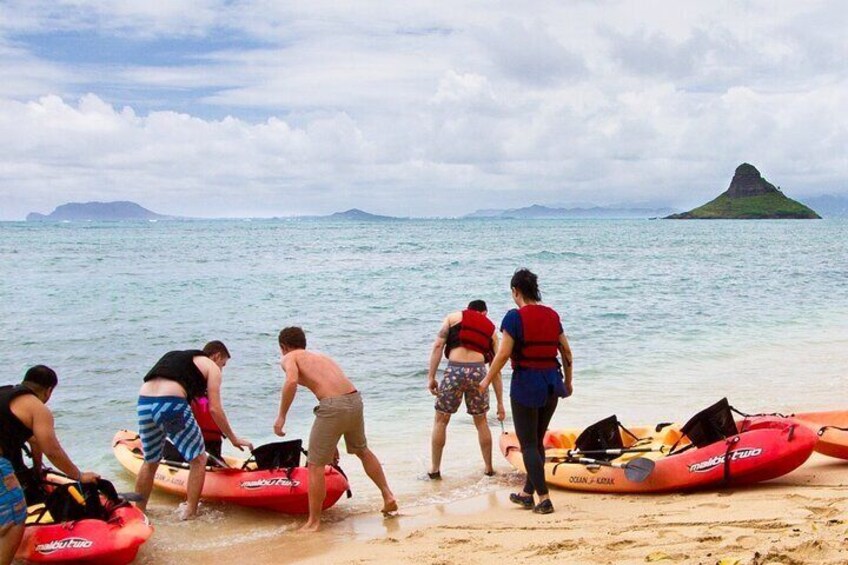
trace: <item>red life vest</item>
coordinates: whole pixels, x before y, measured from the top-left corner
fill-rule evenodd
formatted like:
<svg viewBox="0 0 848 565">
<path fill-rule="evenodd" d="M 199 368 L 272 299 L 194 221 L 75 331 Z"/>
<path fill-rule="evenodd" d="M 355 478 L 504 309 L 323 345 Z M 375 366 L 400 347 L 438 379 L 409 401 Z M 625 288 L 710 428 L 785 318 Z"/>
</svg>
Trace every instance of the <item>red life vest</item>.
<svg viewBox="0 0 848 565">
<path fill-rule="evenodd" d="M 521 340 L 517 340 L 511 357 L 513 369 L 528 368 L 556 368 L 560 366 L 557 356 L 559 349 L 559 336 L 562 331 L 559 315 L 552 309 L 546 306 L 536 304 L 534 305 L 526 305 L 518 310 L 521 321 L 523 335 Z"/>
<path fill-rule="evenodd" d="M 486 362 L 490 362 L 494 355 L 492 337 L 496 327 L 486 316 L 479 312 L 467 309 L 462 312 L 461 322 L 450 328 L 445 349 L 445 357 L 448 358 L 452 349 L 459 346 L 483 354 Z"/>
<path fill-rule="evenodd" d="M 201 396 L 192 400 L 191 407 L 196 421 L 202 432 L 204 440 L 209 441 L 221 441 L 224 435 L 212 417 L 210 410 L 208 397 Z"/>
<path fill-rule="evenodd" d="M 459 333 L 459 340 L 461 345 L 466 348 L 487 355 L 492 349 L 492 339 L 495 329 L 495 325 L 486 316 L 479 312 L 467 309 L 462 312 L 461 327 Z"/>
</svg>

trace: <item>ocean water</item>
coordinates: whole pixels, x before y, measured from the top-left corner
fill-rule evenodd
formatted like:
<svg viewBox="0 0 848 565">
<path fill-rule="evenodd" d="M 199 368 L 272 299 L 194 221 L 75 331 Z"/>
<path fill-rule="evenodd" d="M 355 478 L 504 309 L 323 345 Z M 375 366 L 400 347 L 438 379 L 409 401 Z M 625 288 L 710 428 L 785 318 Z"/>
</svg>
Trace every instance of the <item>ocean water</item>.
<svg viewBox="0 0 848 565">
<path fill-rule="evenodd" d="M 311 347 L 335 357 L 364 395 L 369 443 L 384 464 L 389 481 L 407 506 L 447 501 L 490 490 L 514 479 L 497 451 L 494 458 L 502 477 L 484 480 L 474 427 L 462 409 L 451 422 L 440 485 L 422 480 L 428 463 L 433 399 L 426 389 L 429 350 L 443 316 L 476 298 L 485 299 L 496 323 L 512 306 L 508 283 L 515 268 L 528 267 L 538 273 L 544 302 L 559 310 L 575 356 L 574 396 L 561 403 L 554 426 L 584 425 L 615 412 L 625 424 L 681 420 L 723 396 L 745 411 L 848 408 L 848 222 L 838 220 L 733 222 L 619 221 L 503 221 L 433 220 L 366 223 L 307 220 L 33 224 L 0 222 L 0 357 L 4 366 L 3 382 L 17 382 L 29 366 L 42 362 L 58 370 L 60 385 L 51 401 L 60 438 L 74 460 L 126 486 L 133 484 L 111 455 L 110 440 L 117 429 L 134 427 L 136 395 L 142 376 L 169 349 L 201 347 L 209 339 L 222 339 L 234 355 L 224 373 L 224 403 L 235 430 L 257 444 L 276 439 L 272 432 L 282 381 L 276 335 L 284 325 L 302 325 Z M 341 460 L 350 473 L 356 497 L 340 503 L 329 515 L 333 521 L 374 507 L 380 498 L 352 457 Z M 289 437 L 307 436 L 315 401 L 301 389 L 288 420 Z M 221 520 L 250 520 L 243 511 L 215 511 Z M 270 533 L 290 519 L 264 516 Z M 173 498 L 161 497 L 156 503 L 174 504 Z M 500 427 L 491 419 L 495 439 Z"/>
</svg>

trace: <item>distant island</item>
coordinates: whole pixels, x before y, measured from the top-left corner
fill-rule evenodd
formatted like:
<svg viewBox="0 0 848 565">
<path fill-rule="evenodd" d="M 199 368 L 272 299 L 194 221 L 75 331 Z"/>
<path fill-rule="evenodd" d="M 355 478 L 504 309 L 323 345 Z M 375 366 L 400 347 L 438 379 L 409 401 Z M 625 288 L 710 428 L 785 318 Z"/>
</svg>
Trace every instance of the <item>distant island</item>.
<svg viewBox="0 0 848 565">
<path fill-rule="evenodd" d="M 367 221 L 384 221 L 397 220 L 402 219 L 397 217 L 372 214 L 356 208 L 354 208 L 346 211 L 333 213 L 327 216 L 320 216 L 319 219 L 338 220 Z"/>
<path fill-rule="evenodd" d="M 173 217 L 155 213 L 133 202 L 125 201 L 108 202 L 67 203 L 56 207 L 53 212 L 47 215 L 33 212 L 27 215 L 26 220 L 33 222 L 73 221 L 105 221 L 173 219 Z"/>
<path fill-rule="evenodd" d="M 635 219 L 665 216 L 675 211 L 670 208 L 660 208 L 656 209 L 644 208 L 616 208 L 595 206 L 586 208 L 567 208 L 549 207 L 536 204 L 526 207 L 506 210 L 490 209 L 478 210 L 463 217 L 465 218 L 476 219 L 585 219 L 594 218 L 617 219 Z"/>
<path fill-rule="evenodd" d="M 665 219 L 821 219 L 819 215 L 810 208 L 786 196 L 776 187 L 763 178 L 758 170 L 752 164 L 742 163 L 736 170 L 728 189 L 713 200 L 699 207 L 687 212 L 669 215 Z"/>
</svg>

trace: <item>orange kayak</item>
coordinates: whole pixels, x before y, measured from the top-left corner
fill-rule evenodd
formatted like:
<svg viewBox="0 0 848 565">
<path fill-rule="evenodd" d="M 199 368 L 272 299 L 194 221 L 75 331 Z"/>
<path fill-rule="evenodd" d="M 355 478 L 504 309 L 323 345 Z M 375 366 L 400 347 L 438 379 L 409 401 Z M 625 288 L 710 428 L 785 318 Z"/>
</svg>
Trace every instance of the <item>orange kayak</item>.
<svg viewBox="0 0 848 565">
<path fill-rule="evenodd" d="M 800 413 L 792 416 L 793 419 L 807 427 L 818 435 L 818 441 L 815 446 L 814 450 L 828 456 L 848 460 L 848 431 L 837 429 L 842 428 L 848 429 L 848 410 Z"/>
<path fill-rule="evenodd" d="M 549 430 L 545 438 L 546 456 L 545 473 L 548 484 L 572 490 L 611 493 L 643 493 L 679 491 L 750 484 L 768 480 L 787 474 L 805 462 L 812 452 L 818 438 L 810 429 L 789 419 L 769 416 L 748 418 L 737 423 L 737 434 L 705 446 L 686 448 L 689 442 L 677 425 L 627 428 L 635 437 L 620 432 L 624 453 L 607 463 L 590 464 L 574 462 L 570 454 L 582 429 Z M 507 460 L 519 471 L 525 472 L 520 446 L 514 433 L 506 433 L 500 437 L 500 448 Z M 654 463 L 640 468 L 644 473 L 636 480 L 632 480 L 633 473 L 628 473 L 628 465 L 646 461 Z M 672 446 L 678 446 L 674 453 L 668 454 Z"/>
<path fill-rule="evenodd" d="M 257 470 L 249 465 L 244 469 L 245 460 L 229 457 L 223 457 L 230 468 L 208 467 L 201 496 L 203 499 L 268 509 L 289 514 L 308 514 L 308 471 L 306 467 L 278 468 Z M 137 475 L 143 462 L 141 443 L 137 433 L 122 429 L 113 437 L 113 452 L 117 459 L 127 470 Z M 188 465 L 163 461 L 158 467 L 154 480 L 154 486 L 169 493 L 185 495 L 188 478 Z M 348 480 L 336 467 L 325 466 L 326 495 L 323 508 L 328 508 L 337 502 L 348 488 Z"/>
</svg>

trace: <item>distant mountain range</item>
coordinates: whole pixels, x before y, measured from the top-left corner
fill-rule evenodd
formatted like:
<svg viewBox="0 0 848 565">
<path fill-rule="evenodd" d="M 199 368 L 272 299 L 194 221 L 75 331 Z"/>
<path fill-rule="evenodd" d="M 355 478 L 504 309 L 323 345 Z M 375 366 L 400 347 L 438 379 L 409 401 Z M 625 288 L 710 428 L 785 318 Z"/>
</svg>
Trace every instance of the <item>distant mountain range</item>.
<svg viewBox="0 0 848 565">
<path fill-rule="evenodd" d="M 26 221 L 99 221 L 171 219 L 175 217 L 158 214 L 147 209 L 134 202 L 124 201 L 116 201 L 114 202 L 103 202 L 69 203 L 58 206 L 53 212 L 47 215 L 33 212 L 27 215 Z"/>
<path fill-rule="evenodd" d="M 823 217 L 848 217 L 848 197 L 844 196 L 824 195 L 820 196 L 798 199 L 802 202 L 819 213 Z"/>
<path fill-rule="evenodd" d="M 594 218 L 617 219 L 637 219 L 659 217 L 665 216 L 675 212 L 673 208 L 640 208 L 592 207 L 561 208 L 538 205 L 534 205 L 528 207 L 504 210 L 494 209 L 483 209 L 467 215 L 463 218 L 492 219 L 590 219 Z"/>
</svg>

